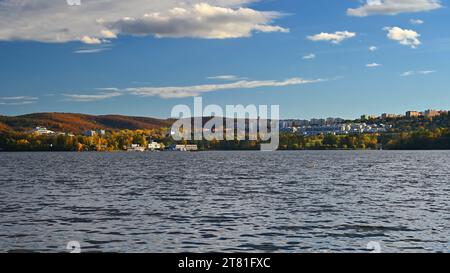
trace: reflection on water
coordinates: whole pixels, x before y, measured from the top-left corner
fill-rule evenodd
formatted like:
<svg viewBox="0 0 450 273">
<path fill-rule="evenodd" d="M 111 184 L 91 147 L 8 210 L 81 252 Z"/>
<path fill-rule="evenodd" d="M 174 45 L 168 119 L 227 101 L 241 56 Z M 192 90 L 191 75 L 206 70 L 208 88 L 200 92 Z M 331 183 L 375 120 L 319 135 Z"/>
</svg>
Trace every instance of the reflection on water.
<svg viewBox="0 0 450 273">
<path fill-rule="evenodd" d="M 436 151 L 417 152 L 367 151 L 309 151 L 305 152 L 278 152 L 272 153 L 250 152 L 158 153 L 0 153 L 0 250 L 65 251 L 68 241 L 79 241 L 83 251 L 152 252 L 207 252 L 211 251 L 268 252 L 366 252 L 367 243 L 371 241 L 380 242 L 383 252 L 447 252 L 449 247 L 450 199 L 450 152 Z"/>
</svg>

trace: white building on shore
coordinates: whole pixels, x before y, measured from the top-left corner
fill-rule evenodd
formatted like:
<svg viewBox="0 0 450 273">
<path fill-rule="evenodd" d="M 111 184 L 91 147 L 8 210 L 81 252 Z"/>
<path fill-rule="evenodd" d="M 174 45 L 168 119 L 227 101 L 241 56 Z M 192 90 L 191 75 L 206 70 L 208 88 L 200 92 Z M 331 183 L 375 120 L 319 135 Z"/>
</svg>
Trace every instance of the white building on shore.
<svg viewBox="0 0 450 273">
<path fill-rule="evenodd" d="M 154 142 L 154 141 L 148 144 L 148 150 L 152 151 L 156 151 L 161 149 L 161 144 L 157 142 Z"/>
<path fill-rule="evenodd" d="M 46 129 L 48 128 L 42 127 L 37 127 L 29 132 L 32 134 L 43 135 L 54 135 L 55 133 L 56 132 Z"/>
<path fill-rule="evenodd" d="M 133 144 L 129 147 L 128 147 L 127 151 L 130 152 L 143 152 L 145 151 L 145 147 L 141 146 L 138 144 Z"/>
<path fill-rule="evenodd" d="M 198 146 L 196 145 L 171 145 L 169 148 L 169 150 L 174 151 L 182 151 L 186 152 L 191 151 L 198 151 Z"/>
</svg>

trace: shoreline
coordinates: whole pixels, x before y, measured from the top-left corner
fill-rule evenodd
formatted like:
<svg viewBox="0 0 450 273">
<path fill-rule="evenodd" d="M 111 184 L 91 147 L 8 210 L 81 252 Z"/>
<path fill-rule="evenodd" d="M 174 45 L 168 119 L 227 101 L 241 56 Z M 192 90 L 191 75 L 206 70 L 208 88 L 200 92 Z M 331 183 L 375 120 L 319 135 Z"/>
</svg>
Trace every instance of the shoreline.
<svg viewBox="0 0 450 273">
<path fill-rule="evenodd" d="M 0 154 L 3 153 L 77 153 L 81 154 L 88 153 L 118 153 L 141 154 L 168 153 L 183 153 L 181 154 L 190 153 L 218 152 L 262 152 L 259 150 L 210 150 L 188 151 L 145 151 L 141 152 L 129 151 L 122 151 L 118 150 L 112 151 L 54 151 L 38 151 L 34 150 L 14 151 L 0 150 Z M 292 149 L 290 150 L 280 150 L 272 151 L 272 153 L 279 152 L 312 152 L 314 151 L 319 152 L 319 151 L 323 152 L 328 151 L 333 152 L 340 151 L 344 152 L 357 151 L 362 151 L 373 152 L 377 151 L 381 152 L 388 151 L 450 151 L 450 149 L 385 149 L 381 150 L 377 149 L 300 149 L 296 150 Z"/>
</svg>

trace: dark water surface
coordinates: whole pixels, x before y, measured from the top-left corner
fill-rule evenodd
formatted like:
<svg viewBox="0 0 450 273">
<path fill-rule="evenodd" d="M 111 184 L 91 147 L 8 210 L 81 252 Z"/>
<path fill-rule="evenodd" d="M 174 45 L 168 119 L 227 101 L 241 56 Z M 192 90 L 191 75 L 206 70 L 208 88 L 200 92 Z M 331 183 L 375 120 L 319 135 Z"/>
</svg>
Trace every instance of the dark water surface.
<svg viewBox="0 0 450 273">
<path fill-rule="evenodd" d="M 0 153 L 0 252 L 21 249 L 47 252 L 66 251 L 67 242 L 77 240 L 84 251 L 151 252 L 193 252 L 224 251 L 257 252 L 367 252 L 366 245 L 371 241 L 379 242 L 384 252 L 449 252 L 450 244 L 450 152 L 438 151 L 310 151 L 265 153 L 259 152 L 145 153 Z"/>
</svg>

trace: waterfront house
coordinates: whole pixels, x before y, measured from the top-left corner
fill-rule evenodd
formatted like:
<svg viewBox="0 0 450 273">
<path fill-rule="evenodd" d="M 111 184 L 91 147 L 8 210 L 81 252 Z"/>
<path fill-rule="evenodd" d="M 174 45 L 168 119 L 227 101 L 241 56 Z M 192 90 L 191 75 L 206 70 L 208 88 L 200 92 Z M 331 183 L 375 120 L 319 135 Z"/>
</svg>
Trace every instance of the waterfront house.
<svg viewBox="0 0 450 273">
<path fill-rule="evenodd" d="M 173 151 L 185 151 L 183 152 L 190 151 L 198 151 L 198 146 L 196 145 L 170 145 L 168 148 L 168 150 Z"/>
<path fill-rule="evenodd" d="M 128 147 L 127 151 L 130 152 L 143 152 L 145 151 L 145 147 L 143 147 L 138 144 L 133 144 L 129 147 Z"/>
<path fill-rule="evenodd" d="M 151 141 L 148 145 L 148 150 L 153 151 L 160 150 L 161 148 L 161 144 L 157 142 L 152 141 L 152 143 Z"/>
<path fill-rule="evenodd" d="M 198 151 L 198 146 L 196 145 L 185 145 L 186 152 L 187 151 Z"/>
</svg>

